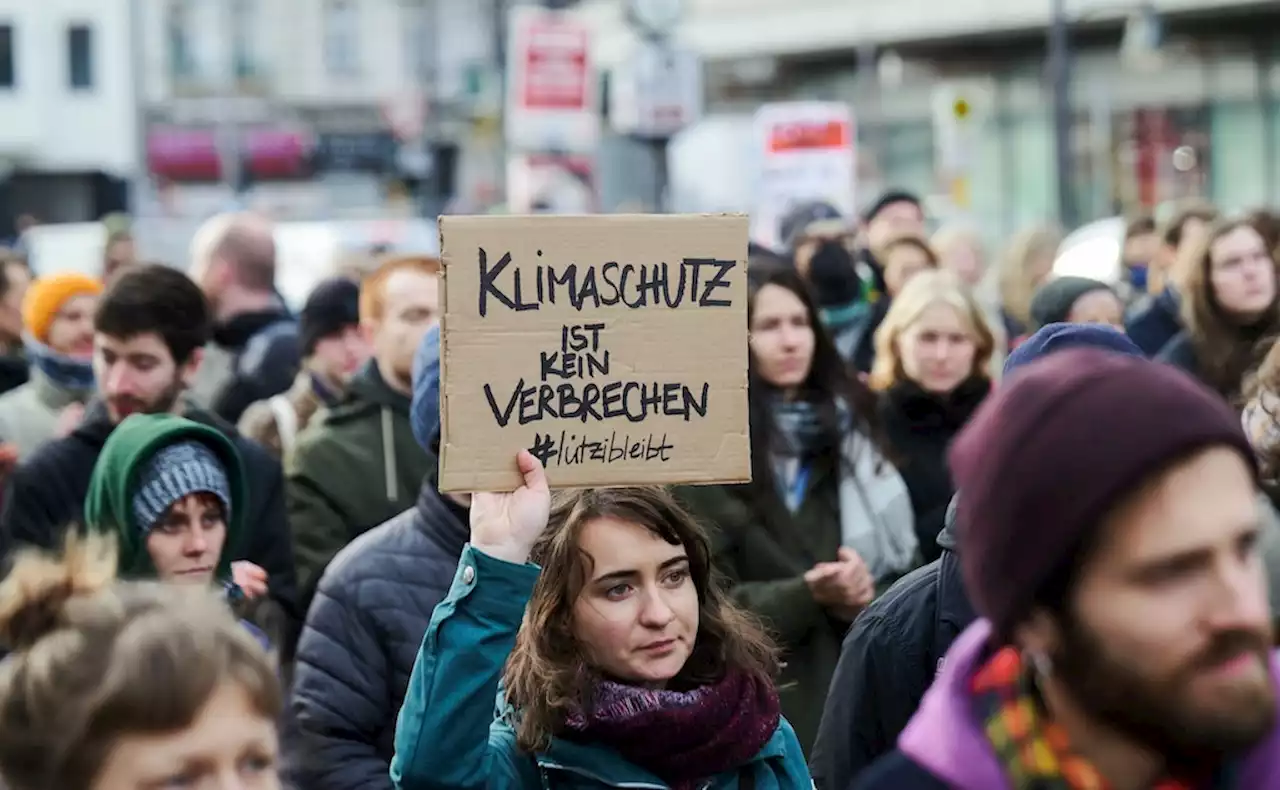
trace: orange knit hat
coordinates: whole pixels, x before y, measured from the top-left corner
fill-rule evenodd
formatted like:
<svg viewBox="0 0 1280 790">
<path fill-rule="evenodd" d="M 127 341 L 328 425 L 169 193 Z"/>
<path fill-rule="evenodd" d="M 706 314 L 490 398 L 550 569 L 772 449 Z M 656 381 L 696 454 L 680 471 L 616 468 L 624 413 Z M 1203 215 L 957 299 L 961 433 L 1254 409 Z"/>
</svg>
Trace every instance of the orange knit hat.
<svg viewBox="0 0 1280 790">
<path fill-rule="evenodd" d="M 29 287 L 23 299 L 22 314 L 25 331 L 42 344 L 47 342 L 47 335 L 55 317 L 66 301 L 73 297 L 84 294 L 99 295 L 103 289 L 103 284 L 97 279 L 76 272 L 64 272 L 36 279 Z"/>
</svg>

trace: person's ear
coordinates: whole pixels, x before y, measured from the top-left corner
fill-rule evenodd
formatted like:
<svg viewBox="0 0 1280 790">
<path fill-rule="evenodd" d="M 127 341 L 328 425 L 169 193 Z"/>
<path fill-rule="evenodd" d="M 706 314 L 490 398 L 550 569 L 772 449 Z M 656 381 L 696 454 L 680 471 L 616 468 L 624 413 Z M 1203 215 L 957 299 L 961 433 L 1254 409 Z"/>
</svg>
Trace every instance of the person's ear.
<svg viewBox="0 0 1280 790">
<path fill-rule="evenodd" d="M 189 388 L 193 383 L 203 361 L 204 353 L 204 348 L 196 348 L 191 353 L 189 357 L 181 366 L 179 373 L 180 378 L 184 388 Z"/>
<path fill-rule="evenodd" d="M 1034 610 L 1024 623 L 1016 628 L 1014 634 L 1015 643 L 1025 655 L 1037 657 L 1041 660 L 1046 661 L 1057 652 L 1061 643 L 1061 628 L 1056 618 L 1042 607 Z"/>
</svg>

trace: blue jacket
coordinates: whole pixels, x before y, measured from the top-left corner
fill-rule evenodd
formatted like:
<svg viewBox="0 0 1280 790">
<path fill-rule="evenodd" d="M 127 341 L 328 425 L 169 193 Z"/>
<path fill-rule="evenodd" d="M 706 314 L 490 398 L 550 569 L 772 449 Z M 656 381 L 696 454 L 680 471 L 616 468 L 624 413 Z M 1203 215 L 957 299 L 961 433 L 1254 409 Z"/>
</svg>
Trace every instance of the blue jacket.
<svg viewBox="0 0 1280 790">
<path fill-rule="evenodd" d="M 307 758 L 293 777 L 298 787 L 310 790 L 392 790 L 388 769 L 392 758 L 395 721 L 425 632 L 435 608 L 446 596 L 469 532 L 466 512 L 440 495 L 429 479 L 422 487 L 416 507 L 362 535 L 344 548 L 326 568 L 306 620 L 297 653 L 291 703 Z"/>
<path fill-rule="evenodd" d="M 1167 288 L 1153 299 L 1146 307 L 1130 317 L 1126 322 L 1125 331 L 1134 342 L 1149 357 L 1154 357 L 1183 330 L 1180 314 L 1180 300 L 1176 291 L 1171 288 Z"/>
<path fill-rule="evenodd" d="M 531 755 L 518 749 L 514 730 L 494 713 L 502 670 L 512 647 L 539 571 L 535 565 L 512 565 L 466 546 L 449 594 L 434 612 L 417 657 L 397 724 L 391 776 L 398 790 L 541 790 L 548 787 L 575 788 L 623 787 L 633 790 L 665 790 L 667 784 L 646 771 L 629 763 L 611 749 L 554 739 L 546 751 Z M 798 740 L 785 719 L 751 764 L 755 790 L 810 790 L 811 783 Z M 737 790 L 739 770 L 712 779 L 711 790 Z"/>
</svg>

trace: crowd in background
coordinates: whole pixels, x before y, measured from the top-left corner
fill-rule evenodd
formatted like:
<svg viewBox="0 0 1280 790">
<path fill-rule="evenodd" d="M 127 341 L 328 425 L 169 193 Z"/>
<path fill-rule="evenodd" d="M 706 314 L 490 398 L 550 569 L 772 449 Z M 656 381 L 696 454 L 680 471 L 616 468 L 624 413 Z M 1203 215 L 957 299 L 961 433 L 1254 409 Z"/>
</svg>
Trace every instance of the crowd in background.
<svg viewBox="0 0 1280 790">
<path fill-rule="evenodd" d="M 0 590 L 0 635 L 13 652 L 0 667 L 0 775 L 11 788 L 290 787 L 300 790 L 614 786 L 804 788 L 987 788 L 995 775 L 1017 788 L 1261 787 L 1280 780 L 1275 742 L 1273 682 L 1252 676 L 1251 664 L 1205 682 L 1191 672 L 1266 651 L 1280 590 L 1280 286 L 1276 221 L 1266 212 L 1235 219 L 1191 203 L 1162 223 L 1136 217 L 1127 230 L 1118 282 L 1055 274 L 1060 233 L 1028 228 L 996 256 L 966 227 L 929 228 L 920 200 L 891 190 L 853 219 L 820 202 L 798 206 L 780 223 L 785 249 L 748 251 L 750 484 L 549 493 L 536 461 L 521 454 L 525 485 L 512 494 L 443 494 L 437 489 L 440 261 L 426 256 L 373 254 L 360 274 L 321 281 L 295 315 L 279 298 L 271 224 L 249 213 L 218 216 L 199 231 L 187 268 L 135 262 L 125 234 L 111 241 L 102 279 L 55 271 L 32 273 L 17 253 L 0 260 L 0 462 L 4 476 L 0 552 L 12 569 Z M 1163 540 L 1206 541 L 1212 526 L 1231 533 L 1117 582 L 1105 561 L 1136 550 L 1099 529 L 1141 536 L 1161 511 L 1169 528 L 1141 545 L 1151 555 Z M 1090 742 L 1069 750 L 1092 726 L 1159 758 L 1138 783 L 1116 778 L 1133 765 Z M 1207 607 L 1199 642 L 1188 648 L 1160 606 Z M 972 694 L 981 719 L 965 727 L 951 695 Z M 1117 622 L 1085 593 L 1111 582 Z M 187 758 L 148 757 L 145 735 Z M 1264 784 L 1214 784 L 1224 769 Z M 242 784 L 198 784 L 224 769 Z"/>
</svg>

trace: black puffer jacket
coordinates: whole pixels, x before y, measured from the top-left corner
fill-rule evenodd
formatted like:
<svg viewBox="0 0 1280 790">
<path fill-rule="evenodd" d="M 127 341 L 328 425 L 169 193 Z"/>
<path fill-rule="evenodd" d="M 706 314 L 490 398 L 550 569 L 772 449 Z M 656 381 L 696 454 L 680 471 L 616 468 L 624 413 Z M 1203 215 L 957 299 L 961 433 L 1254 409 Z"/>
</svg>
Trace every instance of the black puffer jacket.
<svg viewBox="0 0 1280 790">
<path fill-rule="evenodd" d="M 943 550 L 941 558 L 903 577 L 861 614 L 845 637 L 839 663 L 833 675 L 817 737 L 810 756 L 810 769 L 816 790 L 846 790 L 856 776 L 878 758 L 892 750 L 941 666 L 940 662 L 954 640 L 977 616 L 964 590 L 954 538 L 955 498 L 946 513 L 946 526 L 937 539 Z"/>
<path fill-rule="evenodd" d="M 433 612 L 451 586 L 461 551 L 469 537 L 467 511 L 439 494 L 430 478 L 423 486 L 416 506 L 357 538 L 335 557 L 323 574 L 300 641 L 295 668 L 292 708 L 300 735 L 301 752 L 296 785 L 307 790 L 393 790 L 389 772 L 396 721 L 418 651 Z"/>
</svg>

